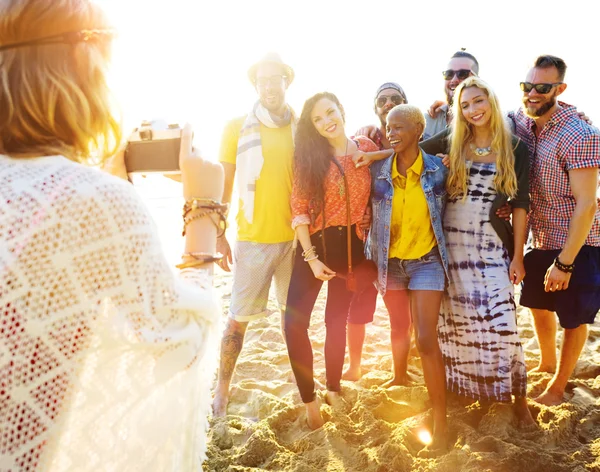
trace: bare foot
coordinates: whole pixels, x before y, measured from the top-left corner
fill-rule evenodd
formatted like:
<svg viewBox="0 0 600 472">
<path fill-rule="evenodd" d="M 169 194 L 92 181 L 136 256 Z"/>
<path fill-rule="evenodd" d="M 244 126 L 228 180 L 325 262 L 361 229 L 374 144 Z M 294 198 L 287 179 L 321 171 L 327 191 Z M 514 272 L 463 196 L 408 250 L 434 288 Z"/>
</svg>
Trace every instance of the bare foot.
<svg viewBox="0 0 600 472">
<path fill-rule="evenodd" d="M 534 368 L 529 371 L 531 373 L 535 372 L 538 373 L 542 372 L 547 373 L 555 373 L 556 367 L 556 365 L 546 364 L 541 364 L 541 363 L 536 367 Z"/>
<path fill-rule="evenodd" d="M 528 407 L 526 397 L 516 397 L 513 409 L 519 428 L 528 430 L 535 428 L 537 424 L 530 411 Z"/>
<path fill-rule="evenodd" d="M 564 392 L 557 393 L 551 391 L 547 389 L 541 395 L 533 400 L 539 403 L 548 406 L 555 406 L 564 402 L 563 398 Z"/>
<path fill-rule="evenodd" d="M 331 391 L 327 391 L 325 397 L 325 399 L 328 405 L 329 405 L 334 409 L 338 409 L 343 406 L 344 401 L 340 393 L 338 392 Z"/>
<path fill-rule="evenodd" d="M 381 385 L 382 388 L 387 389 L 396 386 L 411 386 L 413 383 L 407 374 L 406 376 L 398 377 L 394 377 L 390 380 Z"/>
<path fill-rule="evenodd" d="M 227 412 L 227 408 L 229 400 L 229 391 L 216 388 L 212 406 L 213 412 L 213 417 L 220 418 L 226 416 Z"/>
<path fill-rule="evenodd" d="M 320 411 L 320 407 L 316 399 L 311 402 L 305 404 L 306 408 L 307 417 L 306 421 L 308 426 L 311 430 L 316 430 L 324 425 L 324 421 L 321 415 Z"/>
<path fill-rule="evenodd" d="M 350 365 L 347 369 L 342 375 L 342 379 L 344 380 L 351 381 L 358 381 L 362 376 L 362 371 L 360 365 L 358 366 L 354 366 Z"/>
<path fill-rule="evenodd" d="M 417 453 L 419 458 L 435 458 L 445 454 L 449 451 L 449 447 L 448 432 L 438 434 L 434 435 L 431 443 L 427 445 L 421 450 Z"/>
</svg>

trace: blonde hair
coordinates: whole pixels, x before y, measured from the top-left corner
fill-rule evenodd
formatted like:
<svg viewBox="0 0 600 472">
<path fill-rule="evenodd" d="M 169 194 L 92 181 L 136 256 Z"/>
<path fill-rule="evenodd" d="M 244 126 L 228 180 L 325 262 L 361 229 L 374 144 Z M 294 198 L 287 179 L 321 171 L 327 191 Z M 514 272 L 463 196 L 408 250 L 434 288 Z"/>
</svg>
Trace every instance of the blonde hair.
<svg viewBox="0 0 600 472">
<path fill-rule="evenodd" d="M 476 76 L 471 76 L 462 82 L 456 89 L 453 110 L 454 116 L 451 135 L 451 144 L 449 157 L 450 163 L 447 187 L 450 197 L 456 198 L 461 196 L 466 199 L 468 173 L 465 159 L 468 151 L 468 147 L 473 139 L 472 125 L 468 123 L 462 113 L 460 105 L 462 92 L 468 88 L 475 87 L 481 90 L 487 95 L 491 109 L 491 115 L 489 123 L 492 136 L 491 147 L 496 154 L 496 164 L 497 170 L 493 182 L 495 190 L 513 198 L 517 195 L 517 179 L 514 167 L 514 151 L 512 143 L 512 135 L 504 119 L 497 97 L 488 84 Z"/>
<path fill-rule="evenodd" d="M 106 79 L 106 70 L 110 57 L 110 40 L 105 34 L 87 41 L 43 45 L 39 44 L 0 50 L 0 152 L 11 154 L 63 155 L 72 160 L 83 162 L 96 158 L 100 163 L 107 157 L 115 153 L 120 143 L 122 134 L 120 124 L 113 114 L 112 98 Z M 106 17 L 98 6 L 87 0 L 3 0 L 0 4 L 0 45 L 6 45 L 84 30 L 106 29 L 110 27 Z"/>
<path fill-rule="evenodd" d="M 423 131 L 426 124 L 425 118 L 421 110 L 417 106 L 410 104 L 400 104 L 391 109 L 387 116 L 389 116 L 393 114 L 403 116 L 416 125 L 421 125 Z"/>
</svg>

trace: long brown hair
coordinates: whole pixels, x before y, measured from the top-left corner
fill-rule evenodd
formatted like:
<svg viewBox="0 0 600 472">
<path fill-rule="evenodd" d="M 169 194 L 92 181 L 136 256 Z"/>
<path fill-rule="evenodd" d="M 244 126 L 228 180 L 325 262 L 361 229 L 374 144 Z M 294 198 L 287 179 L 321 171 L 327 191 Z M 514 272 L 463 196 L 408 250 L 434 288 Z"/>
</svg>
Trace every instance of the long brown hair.
<svg viewBox="0 0 600 472">
<path fill-rule="evenodd" d="M 332 161 L 335 152 L 328 140 L 317 131 L 311 119 L 311 113 L 316 103 L 325 98 L 330 100 L 336 104 L 344 119 L 344 110 L 339 100 L 332 92 L 321 92 L 307 99 L 303 107 L 297 126 L 295 138 L 294 164 L 295 168 L 295 180 L 301 184 L 302 194 L 313 200 L 317 206 L 322 202 L 324 194 L 324 182 Z"/>
<path fill-rule="evenodd" d="M 38 44 L 4 49 L 0 54 L 0 152 L 8 154 L 62 155 L 75 161 L 84 161 L 96 156 L 99 161 L 115 152 L 121 141 L 121 127 L 113 112 L 112 99 L 106 79 L 106 69 L 110 56 L 110 34 L 99 34 L 86 41 L 67 42 L 56 44 Z M 110 26 L 105 15 L 98 6 L 87 0 L 5 0 L 0 3 L 0 45 L 9 45 L 84 30 L 109 30 Z"/>
<path fill-rule="evenodd" d="M 497 156 L 496 161 L 497 171 L 493 181 L 495 190 L 513 198 L 517 192 L 517 179 L 514 167 L 514 151 L 512 143 L 512 136 L 501 111 L 497 97 L 488 84 L 475 75 L 464 80 L 457 88 L 455 94 L 456 99 L 453 106 L 454 119 L 452 124 L 451 143 L 449 158 L 450 162 L 449 174 L 447 182 L 447 187 L 450 197 L 455 198 L 459 197 L 466 198 L 468 173 L 465 160 L 469 146 L 473 138 L 472 125 L 467 122 L 462 113 L 460 106 L 462 92 L 466 89 L 472 87 L 477 87 L 487 95 L 491 109 L 491 117 L 489 123 L 492 133 L 492 141 L 491 146 Z"/>
</svg>

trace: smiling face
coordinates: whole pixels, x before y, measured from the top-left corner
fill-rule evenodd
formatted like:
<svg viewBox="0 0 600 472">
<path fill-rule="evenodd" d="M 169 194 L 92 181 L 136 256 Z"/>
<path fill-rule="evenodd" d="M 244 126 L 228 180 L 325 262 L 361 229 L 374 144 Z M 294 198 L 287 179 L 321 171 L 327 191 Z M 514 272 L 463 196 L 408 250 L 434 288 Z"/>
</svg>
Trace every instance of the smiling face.
<svg viewBox="0 0 600 472">
<path fill-rule="evenodd" d="M 553 112 L 557 102 L 557 97 L 566 89 L 566 84 L 560 84 L 552 87 L 548 93 L 544 94 L 537 92 L 534 87 L 530 92 L 523 92 L 522 102 L 525 114 L 533 119 L 538 118 Z M 526 81 L 535 84 L 545 83 L 546 84 L 554 84 L 561 82 L 558 70 L 554 67 L 546 68 L 532 68 L 527 75 Z"/>
<path fill-rule="evenodd" d="M 287 82 L 284 76 L 284 70 L 279 64 L 273 63 L 262 63 L 256 70 L 255 86 L 261 103 L 268 111 L 277 115 L 282 115 L 285 110 L 285 93 L 287 86 Z"/>
<path fill-rule="evenodd" d="M 460 98 L 460 103 L 459 103 L 462 115 L 469 124 L 479 127 L 489 126 L 490 121 L 492 114 L 492 108 L 488 97 L 485 91 L 474 86 L 463 89 Z"/>
<path fill-rule="evenodd" d="M 319 134 L 329 140 L 335 139 L 344 134 L 344 118 L 340 109 L 336 103 L 328 98 L 322 98 L 315 104 L 311 112 L 311 121 Z"/>
<path fill-rule="evenodd" d="M 418 143 L 423 132 L 423 125 L 412 119 L 410 113 L 407 113 L 400 109 L 394 109 L 388 113 L 387 118 L 386 130 L 388 139 L 392 148 L 396 152 L 401 153 L 412 148 L 418 147 Z"/>
<path fill-rule="evenodd" d="M 375 109 L 376 113 L 380 120 L 382 126 L 386 126 L 386 119 L 388 114 L 395 106 L 407 102 L 397 89 L 383 89 L 377 96 L 375 100 Z"/>
<path fill-rule="evenodd" d="M 464 57 L 455 57 L 450 60 L 447 66 L 447 70 L 455 71 L 466 70 L 471 71 L 471 75 L 477 75 L 473 71 L 475 64 L 470 58 Z M 448 104 L 452 105 L 455 90 L 458 86 L 465 78 L 460 79 L 456 73 L 451 78 L 445 81 L 445 92 Z"/>
</svg>

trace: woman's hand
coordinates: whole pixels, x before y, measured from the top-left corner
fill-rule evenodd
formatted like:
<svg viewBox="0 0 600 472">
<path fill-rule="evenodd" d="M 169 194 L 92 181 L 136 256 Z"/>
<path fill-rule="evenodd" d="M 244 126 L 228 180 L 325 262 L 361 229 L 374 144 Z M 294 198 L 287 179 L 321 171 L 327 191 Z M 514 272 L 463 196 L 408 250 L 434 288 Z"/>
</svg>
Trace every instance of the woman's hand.
<svg viewBox="0 0 600 472">
<path fill-rule="evenodd" d="M 357 168 L 368 165 L 370 161 L 369 155 L 361 150 L 357 150 L 356 152 L 352 154 L 352 160 L 356 167 Z"/>
<path fill-rule="evenodd" d="M 511 262 L 509 268 L 509 277 L 510 281 L 514 284 L 518 284 L 522 281 L 525 276 L 525 270 L 524 265 L 523 258 L 515 258 Z"/>
<path fill-rule="evenodd" d="M 194 149 L 192 143 L 192 130 L 191 125 L 186 124 L 182 130 L 179 163 L 182 175 L 183 191 L 184 198 L 189 199 L 194 197 L 214 199 L 220 202 L 223 196 L 224 180 L 224 172 L 221 164 L 209 161 L 201 157 L 197 149 Z"/>
<path fill-rule="evenodd" d="M 316 278 L 323 281 L 327 281 L 331 279 L 336 276 L 336 273 L 327 267 L 324 263 L 317 259 L 315 259 L 309 262 L 308 262 L 313 273 Z"/>
<path fill-rule="evenodd" d="M 449 154 L 444 154 L 440 153 L 435 156 L 438 157 L 442 159 L 442 163 L 445 167 L 449 168 L 450 164 Z"/>
<path fill-rule="evenodd" d="M 125 164 L 125 147 L 127 146 L 122 146 L 116 154 L 105 161 L 106 162 L 102 165 L 102 169 L 111 174 L 115 176 L 123 179 L 128 181 L 128 175 L 127 170 Z"/>
</svg>

